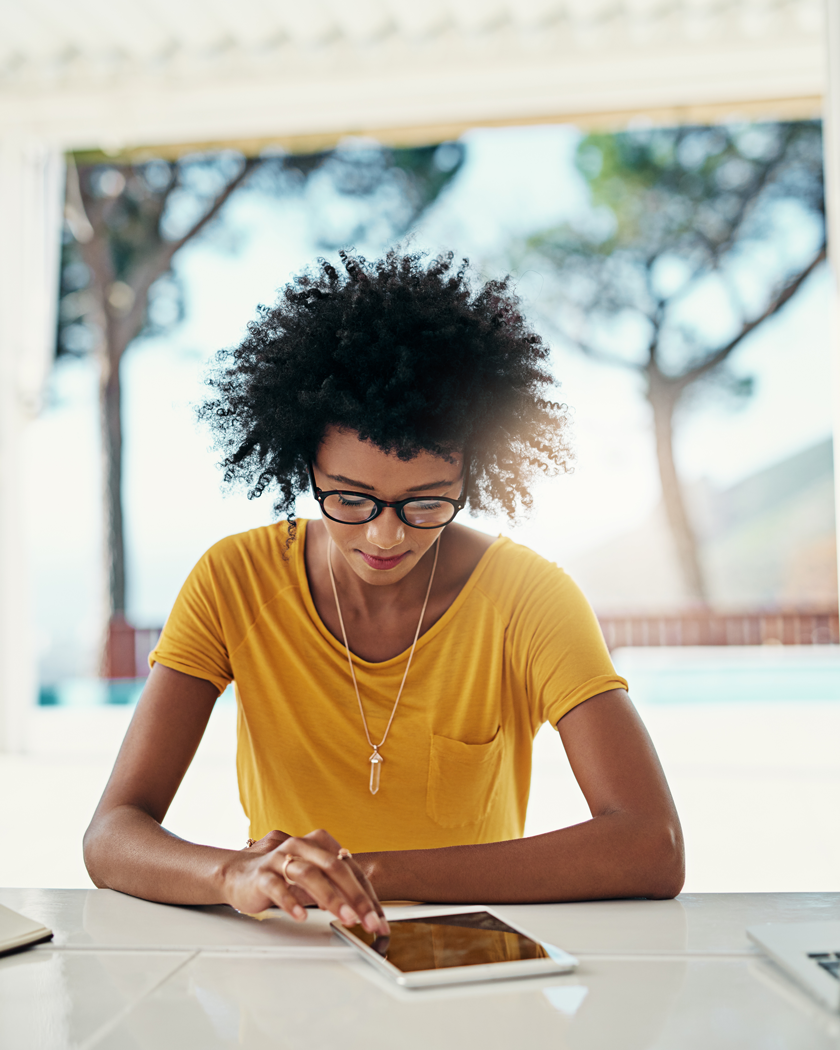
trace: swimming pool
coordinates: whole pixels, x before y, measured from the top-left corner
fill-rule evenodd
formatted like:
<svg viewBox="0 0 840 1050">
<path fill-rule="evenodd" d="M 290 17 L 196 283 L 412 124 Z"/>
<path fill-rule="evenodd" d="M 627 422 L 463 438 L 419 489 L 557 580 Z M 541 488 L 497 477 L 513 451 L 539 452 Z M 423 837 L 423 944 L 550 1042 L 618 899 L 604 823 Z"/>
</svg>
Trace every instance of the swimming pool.
<svg viewBox="0 0 840 1050">
<path fill-rule="evenodd" d="M 631 695 L 638 704 L 716 703 L 736 701 L 840 701 L 840 646 L 768 646 L 625 648 L 612 653 L 617 672 L 628 680 Z"/>
<path fill-rule="evenodd" d="M 54 683 L 39 685 L 38 707 L 76 707 L 131 706 L 137 703 L 147 678 L 128 679 L 77 678 L 64 680 Z M 232 687 L 228 687 L 217 702 L 232 703 L 234 699 Z"/>
</svg>

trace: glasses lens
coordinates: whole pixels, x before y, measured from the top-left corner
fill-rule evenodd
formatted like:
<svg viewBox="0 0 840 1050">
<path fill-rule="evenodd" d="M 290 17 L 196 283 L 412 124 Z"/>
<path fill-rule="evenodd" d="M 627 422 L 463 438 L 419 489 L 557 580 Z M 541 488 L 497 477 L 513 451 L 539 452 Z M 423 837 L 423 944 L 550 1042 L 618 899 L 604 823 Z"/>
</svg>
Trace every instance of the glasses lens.
<svg viewBox="0 0 840 1050">
<path fill-rule="evenodd" d="M 411 501 L 404 505 L 403 512 L 406 522 L 415 527 L 437 527 L 447 524 L 455 516 L 456 508 L 451 503 L 435 500 L 418 500 Z"/>
<path fill-rule="evenodd" d="M 366 521 L 374 514 L 376 505 L 372 500 L 358 497 L 354 495 L 340 493 L 336 493 L 326 497 L 323 503 L 324 510 L 332 519 L 346 523 L 357 523 Z"/>
</svg>

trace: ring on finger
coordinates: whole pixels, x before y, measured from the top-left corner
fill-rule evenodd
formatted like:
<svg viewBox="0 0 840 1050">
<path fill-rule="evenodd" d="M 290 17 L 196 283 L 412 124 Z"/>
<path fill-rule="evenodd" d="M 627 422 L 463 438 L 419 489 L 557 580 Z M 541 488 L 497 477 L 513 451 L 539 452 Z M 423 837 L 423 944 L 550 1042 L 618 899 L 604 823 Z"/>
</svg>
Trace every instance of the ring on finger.
<svg viewBox="0 0 840 1050">
<path fill-rule="evenodd" d="M 287 869 L 291 861 L 301 859 L 294 854 L 288 854 L 281 868 L 281 874 L 285 882 L 290 886 L 294 886 L 298 884 L 290 878 L 287 873 Z"/>
<path fill-rule="evenodd" d="M 337 857 L 341 860 L 347 860 L 352 859 L 352 854 L 349 850 L 344 847 L 341 847 L 338 852 Z"/>
</svg>

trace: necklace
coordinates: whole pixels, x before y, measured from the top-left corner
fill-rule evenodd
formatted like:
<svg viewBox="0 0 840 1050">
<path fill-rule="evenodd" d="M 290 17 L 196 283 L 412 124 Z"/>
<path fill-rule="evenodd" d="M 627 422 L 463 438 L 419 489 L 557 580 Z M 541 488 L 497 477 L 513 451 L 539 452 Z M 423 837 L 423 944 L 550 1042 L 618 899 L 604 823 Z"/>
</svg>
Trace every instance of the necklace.
<svg viewBox="0 0 840 1050">
<path fill-rule="evenodd" d="M 380 753 L 388 735 L 396 713 L 411 664 L 428 603 L 437 564 L 439 551 L 439 541 L 436 541 L 434 560 L 419 620 L 405 670 L 393 708 L 383 736 L 378 744 L 374 744 L 371 738 L 358 686 L 348 642 L 331 561 L 333 542 L 330 537 L 328 552 L 328 568 L 349 666 L 367 743 L 373 750 L 369 758 L 370 768 L 370 776 L 369 787 L 371 794 L 375 795 L 379 791 L 382 764 L 384 760 Z"/>
</svg>

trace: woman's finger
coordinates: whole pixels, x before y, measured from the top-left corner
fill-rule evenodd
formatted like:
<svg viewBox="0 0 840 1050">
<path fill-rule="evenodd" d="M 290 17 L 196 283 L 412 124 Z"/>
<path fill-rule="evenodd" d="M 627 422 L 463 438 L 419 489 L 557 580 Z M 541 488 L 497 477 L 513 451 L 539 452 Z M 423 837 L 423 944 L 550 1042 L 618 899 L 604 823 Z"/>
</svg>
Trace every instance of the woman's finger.
<svg viewBox="0 0 840 1050">
<path fill-rule="evenodd" d="M 297 921 L 306 921 L 306 911 L 284 879 L 276 872 L 270 869 L 264 869 L 260 874 L 258 881 L 259 886 L 263 893 L 268 897 L 279 907 Z"/>
<path fill-rule="evenodd" d="M 329 852 L 337 855 L 341 846 L 325 829 L 320 829 L 309 833 L 303 838 L 314 843 Z"/>
<path fill-rule="evenodd" d="M 377 913 L 385 924 L 388 935 L 390 931 L 384 911 L 376 893 L 370 881 L 358 863 L 352 858 L 348 858 L 343 862 L 351 864 L 358 880 L 367 891 L 374 902 Z"/>
<path fill-rule="evenodd" d="M 365 928 L 369 928 L 372 911 L 362 909 L 356 910 L 349 905 L 345 895 L 331 879 L 325 871 L 318 866 L 295 856 L 286 868 L 287 875 L 295 879 L 295 888 L 304 888 L 322 910 L 330 912 L 346 925 L 365 924 L 365 917 L 369 920 Z"/>
<path fill-rule="evenodd" d="M 294 838 L 286 840 L 277 850 L 278 864 L 285 864 L 285 856 L 291 854 L 298 859 L 288 862 L 285 873 L 291 880 L 299 884 L 315 899 L 319 906 L 332 912 L 343 922 L 360 923 L 371 932 L 382 932 L 384 920 L 377 909 L 378 902 L 374 892 L 360 882 L 354 870 L 335 853 L 316 845 L 311 840 Z M 315 877 L 315 868 L 326 879 L 326 883 Z M 348 911 L 341 915 L 342 905 L 348 907 Z"/>
<path fill-rule="evenodd" d="M 317 906 L 317 902 L 312 897 L 304 888 L 298 885 L 291 885 L 289 888 L 290 892 L 294 895 L 299 904 L 305 907 L 310 906 Z"/>
<path fill-rule="evenodd" d="M 254 854 L 262 854 L 267 853 L 276 848 L 289 838 L 289 835 L 279 830 L 271 830 L 259 840 L 249 840 L 249 845 L 245 848 L 250 850 Z"/>
</svg>

